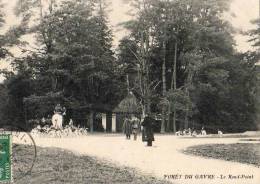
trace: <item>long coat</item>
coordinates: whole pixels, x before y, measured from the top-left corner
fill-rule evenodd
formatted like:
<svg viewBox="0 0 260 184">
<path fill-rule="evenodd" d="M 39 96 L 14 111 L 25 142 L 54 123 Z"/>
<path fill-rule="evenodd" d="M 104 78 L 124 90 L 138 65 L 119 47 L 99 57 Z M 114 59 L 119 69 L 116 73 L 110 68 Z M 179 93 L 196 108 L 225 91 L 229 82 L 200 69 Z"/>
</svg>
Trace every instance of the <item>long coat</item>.
<svg viewBox="0 0 260 184">
<path fill-rule="evenodd" d="M 129 119 L 125 119 L 123 126 L 123 131 L 126 135 L 130 135 L 132 132 L 132 125 L 130 120 Z"/>
<path fill-rule="evenodd" d="M 142 123 L 141 125 L 143 126 L 142 135 L 142 139 L 143 143 L 145 141 L 154 141 L 153 125 L 153 119 L 149 117 L 145 117 L 145 118 Z"/>
</svg>

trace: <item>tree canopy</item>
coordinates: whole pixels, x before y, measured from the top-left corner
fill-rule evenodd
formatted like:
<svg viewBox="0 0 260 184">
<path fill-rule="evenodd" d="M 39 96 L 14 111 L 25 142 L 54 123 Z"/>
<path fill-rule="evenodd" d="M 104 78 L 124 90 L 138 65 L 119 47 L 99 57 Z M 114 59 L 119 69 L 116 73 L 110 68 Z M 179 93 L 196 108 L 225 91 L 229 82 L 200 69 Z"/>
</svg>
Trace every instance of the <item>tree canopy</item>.
<svg viewBox="0 0 260 184">
<path fill-rule="evenodd" d="M 235 132 L 255 129 L 256 111 L 256 69 L 255 64 L 258 60 L 258 54 L 253 52 L 239 53 L 234 48 L 235 42 L 233 36 L 234 29 L 228 21 L 223 18 L 223 14 L 229 10 L 230 1 L 224 0 L 132 0 L 133 19 L 123 23 L 129 34 L 121 40 L 116 51 L 112 47 L 114 37 L 107 16 L 109 6 L 105 0 L 67 0 L 61 1 L 51 0 L 44 4 L 39 0 L 18 0 L 15 10 L 15 15 L 22 21 L 19 25 L 11 28 L 4 35 L 0 35 L 0 57 L 5 58 L 9 53 L 8 46 L 19 45 L 24 57 L 12 57 L 11 62 L 14 72 L 6 73 L 6 81 L 0 86 L 1 99 L 1 117 L 9 122 L 24 122 L 24 102 L 39 100 L 39 104 L 44 98 L 44 104 L 33 113 L 38 118 L 45 115 L 54 97 L 63 102 L 65 106 L 70 107 L 85 106 L 89 104 L 103 104 L 115 109 L 121 100 L 133 93 L 144 114 L 153 113 L 162 120 L 161 131 L 174 132 L 186 128 L 205 128 L 214 133 L 219 129 L 229 132 Z M 255 46 L 259 46 L 259 28 L 250 33 Z M 35 43 L 27 43 L 19 39 L 25 35 L 29 35 L 35 37 Z M 0 26 L 4 25 L 4 15 L 0 12 Z"/>
</svg>

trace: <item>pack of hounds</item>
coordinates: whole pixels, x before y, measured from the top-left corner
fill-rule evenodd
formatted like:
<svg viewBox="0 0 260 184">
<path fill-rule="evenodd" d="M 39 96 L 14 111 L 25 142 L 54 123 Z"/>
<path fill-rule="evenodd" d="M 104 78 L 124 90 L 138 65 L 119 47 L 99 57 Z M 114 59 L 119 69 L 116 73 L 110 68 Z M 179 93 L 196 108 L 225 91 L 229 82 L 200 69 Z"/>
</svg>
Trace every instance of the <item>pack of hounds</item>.
<svg viewBox="0 0 260 184">
<path fill-rule="evenodd" d="M 190 136 L 194 137 L 201 136 L 207 136 L 207 132 L 204 128 L 203 126 L 202 129 L 198 131 L 198 130 L 193 129 L 193 130 L 190 128 L 182 130 L 177 131 L 176 134 L 178 136 Z M 220 137 L 223 136 L 223 132 L 220 130 L 218 130 L 217 133 Z"/>
</svg>

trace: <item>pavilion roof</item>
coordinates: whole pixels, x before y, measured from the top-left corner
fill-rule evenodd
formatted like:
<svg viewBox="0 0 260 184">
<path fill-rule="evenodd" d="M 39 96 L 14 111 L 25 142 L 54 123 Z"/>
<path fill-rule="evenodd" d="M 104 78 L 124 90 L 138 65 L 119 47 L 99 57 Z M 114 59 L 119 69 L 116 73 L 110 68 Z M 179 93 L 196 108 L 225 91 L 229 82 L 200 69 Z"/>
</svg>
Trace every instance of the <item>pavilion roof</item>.
<svg viewBox="0 0 260 184">
<path fill-rule="evenodd" d="M 112 112 L 117 113 L 131 113 L 135 114 L 137 113 L 141 113 L 141 107 L 136 97 L 133 93 L 130 92 L 118 105 L 114 108 Z"/>
</svg>

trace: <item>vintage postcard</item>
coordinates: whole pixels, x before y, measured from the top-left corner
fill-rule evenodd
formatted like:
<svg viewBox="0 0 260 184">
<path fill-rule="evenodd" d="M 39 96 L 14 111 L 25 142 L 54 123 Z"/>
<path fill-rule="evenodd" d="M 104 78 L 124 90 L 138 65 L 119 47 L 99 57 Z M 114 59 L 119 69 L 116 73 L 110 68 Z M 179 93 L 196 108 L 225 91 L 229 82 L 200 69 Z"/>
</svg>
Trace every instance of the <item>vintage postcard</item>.
<svg viewBox="0 0 260 184">
<path fill-rule="evenodd" d="M 260 184 L 260 2 L 255 0 L 63 0 L 0 0 L 0 183 L 33 184 Z"/>
</svg>

